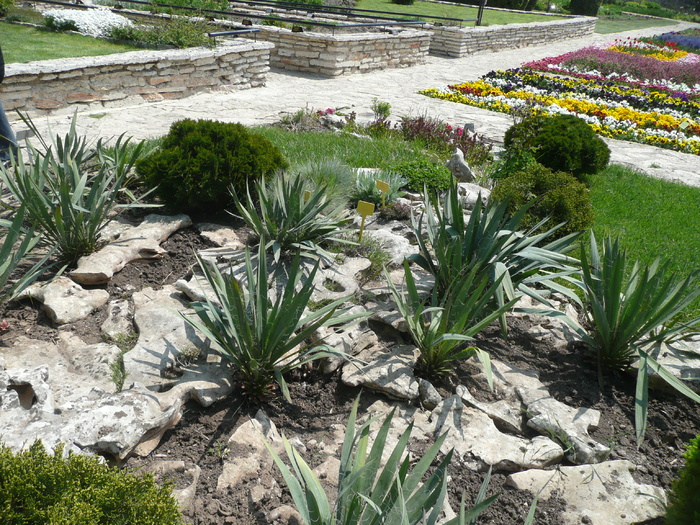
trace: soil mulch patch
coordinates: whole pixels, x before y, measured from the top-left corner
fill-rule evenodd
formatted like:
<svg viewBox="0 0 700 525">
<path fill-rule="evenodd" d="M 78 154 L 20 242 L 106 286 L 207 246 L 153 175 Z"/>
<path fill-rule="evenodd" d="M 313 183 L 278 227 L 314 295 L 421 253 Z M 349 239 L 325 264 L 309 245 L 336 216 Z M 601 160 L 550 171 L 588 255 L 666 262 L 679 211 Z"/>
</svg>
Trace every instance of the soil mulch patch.
<svg viewBox="0 0 700 525">
<path fill-rule="evenodd" d="M 147 458 L 130 458 L 125 466 L 139 468 L 155 460 L 181 460 L 198 464 L 202 471 L 197 488 L 195 504 L 185 517 L 193 524 L 266 524 L 268 512 L 292 502 L 278 469 L 259 473 L 264 478 L 274 478 L 282 488 L 254 501 L 246 489 L 216 494 L 216 484 L 224 466 L 220 451 L 234 430 L 262 409 L 288 437 L 299 436 L 302 443 L 327 438 L 330 425 L 346 422 L 352 402 L 361 390 L 343 385 L 336 374 L 326 377 L 312 370 L 290 378 L 291 405 L 280 396 L 252 403 L 236 393 L 206 408 L 189 401 L 185 406 L 182 420 L 175 428 L 167 432 L 158 448 Z M 683 462 L 681 455 L 687 442 L 700 432 L 700 412 L 694 403 L 676 394 L 652 391 L 649 407 L 649 427 L 644 444 L 637 450 L 634 429 L 634 378 L 623 375 L 608 375 L 603 389 L 598 386 L 595 370 L 581 349 L 571 347 L 561 352 L 528 337 L 523 320 L 511 321 L 509 338 L 505 341 L 496 326 L 479 335 L 477 344 L 495 357 L 519 367 L 538 370 L 542 381 L 555 398 L 570 405 L 594 408 L 601 412 L 600 427 L 591 434 L 595 440 L 613 447 L 611 459 L 627 459 L 639 466 L 635 475 L 638 481 L 669 488 Z M 159 260 L 131 263 L 105 287 L 113 299 L 130 297 L 133 292 L 149 286 L 159 288 L 185 276 L 196 262 L 194 251 L 209 246 L 192 227 L 173 234 L 164 245 L 169 253 Z M 55 341 L 57 329 L 39 309 L 39 305 L 26 302 L 11 302 L 0 308 L 0 318 L 9 321 L 10 329 L 2 338 L 0 349 L 21 335 Z M 532 495 L 505 487 L 506 472 L 493 472 L 488 494 L 500 493 L 499 499 L 482 515 L 479 523 L 506 525 L 522 523 L 532 501 Z M 473 503 L 485 473 L 469 471 L 458 458 L 453 458 L 450 468 L 449 496 L 452 507 L 457 510 L 464 491 L 468 505 Z M 85 320 L 59 328 L 73 331 L 89 343 L 102 341 L 98 328 L 106 314 L 104 307 Z M 535 523 L 549 525 L 559 524 L 564 501 L 553 498 L 539 503 Z M 471 364 L 459 363 L 455 372 L 460 382 L 469 383 Z M 361 412 L 378 399 L 387 399 L 364 390 L 361 400 Z M 410 449 L 420 455 L 426 444 L 411 443 Z M 307 460 L 313 467 L 324 459 L 311 455 Z"/>
</svg>

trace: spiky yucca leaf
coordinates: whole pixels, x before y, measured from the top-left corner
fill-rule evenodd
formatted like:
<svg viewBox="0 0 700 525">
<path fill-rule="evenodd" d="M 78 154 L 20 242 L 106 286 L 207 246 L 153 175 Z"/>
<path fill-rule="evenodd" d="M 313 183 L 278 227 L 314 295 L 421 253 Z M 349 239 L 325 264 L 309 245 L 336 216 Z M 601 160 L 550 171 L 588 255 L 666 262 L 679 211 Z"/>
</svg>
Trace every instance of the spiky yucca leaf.
<svg viewBox="0 0 700 525">
<path fill-rule="evenodd" d="M 412 424 L 403 432 L 383 467 L 381 460 L 384 453 L 394 410 L 385 418 L 371 446 L 369 444 L 369 428 L 376 418 L 372 418 L 357 428 L 358 397 L 353 404 L 347 426 L 341 453 L 339 473 L 338 495 L 333 511 L 319 481 L 295 449 L 284 438 L 284 444 L 292 469 L 285 464 L 266 441 L 266 445 L 289 487 L 293 499 L 306 525 L 435 525 L 441 512 L 446 492 L 447 475 L 446 470 L 452 455 L 451 450 L 424 481 L 430 467 L 437 456 L 446 436 L 440 436 L 411 470 L 407 450 L 408 441 L 412 430 Z M 477 512 L 464 513 L 473 519 L 493 501 L 493 497 L 479 503 Z M 460 521 L 449 525 L 466 525 L 466 521 Z"/>
<path fill-rule="evenodd" d="M 326 186 L 319 186 L 306 195 L 304 178 L 298 173 L 293 175 L 279 176 L 274 179 L 269 190 L 262 180 L 254 183 L 259 202 L 259 213 L 249 192 L 247 196 L 247 207 L 242 203 L 236 194 L 232 192 L 239 215 L 253 231 L 258 238 L 266 238 L 267 248 L 271 248 L 275 261 L 279 261 L 281 257 L 299 251 L 305 256 L 333 258 L 319 245 L 324 241 L 347 242 L 342 235 L 346 230 L 342 227 L 351 220 L 345 207 L 326 198 Z"/>
<path fill-rule="evenodd" d="M 315 311 L 308 311 L 307 306 L 314 289 L 313 280 L 320 266 L 317 261 L 310 274 L 302 280 L 299 254 L 290 264 L 287 284 L 274 300 L 270 300 L 265 243 L 262 239 L 258 249 L 257 268 L 253 264 L 249 250 L 245 254 L 245 286 L 232 276 L 224 276 L 215 264 L 211 268 L 200 259 L 199 264 L 206 280 L 213 290 L 217 300 L 191 303 L 198 320 L 183 314 L 184 319 L 211 340 L 232 364 L 250 395 L 264 395 L 273 381 L 277 381 L 288 400 L 289 394 L 283 375 L 293 369 L 326 356 L 344 354 L 324 344 L 307 346 L 305 342 L 322 326 L 346 326 L 359 320 L 362 315 L 337 310 L 348 298 L 341 298 Z"/>
</svg>

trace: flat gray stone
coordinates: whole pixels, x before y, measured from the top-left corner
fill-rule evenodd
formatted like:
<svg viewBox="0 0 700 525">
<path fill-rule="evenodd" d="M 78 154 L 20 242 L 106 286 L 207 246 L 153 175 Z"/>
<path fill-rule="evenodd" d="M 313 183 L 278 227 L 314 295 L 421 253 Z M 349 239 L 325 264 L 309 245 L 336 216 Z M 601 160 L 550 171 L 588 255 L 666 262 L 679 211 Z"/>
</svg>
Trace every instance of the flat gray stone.
<svg viewBox="0 0 700 525">
<path fill-rule="evenodd" d="M 86 317 L 109 301 L 109 293 L 105 290 L 98 289 L 88 290 L 84 289 L 67 277 L 60 277 L 46 284 L 42 284 L 31 286 L 18 295 L 18 299 L 31 299 L 40 301 L 43 309 L 54 323 L 58 325 L 75 322 Z"/>
<path fill-rule="evenodd" d="M 593 525 L 626 525 L 643 522 L 665 516 L 664 505 L 666 501 L 664 490 L 652 485 L 639 484 L 633 478 L 631 473 L 637 468 L 630 461 L 620 460 L 592 465 L 565 467 L 550 471 L 532 470 L 511 474 L 505 483 L 519 490 L 526 490 L 534 494 L 539 494 L 540 499 L 546 500 L 555 494 L 567 502 L 562 518 L 562 525 L 579 525 L 584 522 Z"/>
<path fill-rule="evenodd" d="M 142 259 L 154 259 L 162 256 L 166 251 L 159 245 L 173 233 L 179 229 L 192 225 L 191 219 L 185 215 L 168 216 L 152 214 L 145 217 L 141 224 L 122 231 L 119 238 L 111 242 L 97 252 L 80 258 L 76 269 L 69 274 L 72 279 L 81 284 L 91 285 L 106 283 L 129 262 Z"/>
<path fill-rule="evenodd" d="M 453 448 L 472 469 L 484 470 L 491 466 L 495 469 L 511 472 L 533 468 L 541 469 L 560 462 L 563 458 L 563 449 L 549 438 L 539 436 L 530 440 L 500 432 L 490 418 L 480 410 L 465 407 L 459 396 L 454 395 L 444 400 L 431 414 L 431 421 L 434 425 L 435 436 L 448 432 L 441 448 L 443 455 Z"/>
<path fill-rule="evenodd" d="M 350 361 L 343 366 L 341 380 L 349 386 L 362 386 L 385 394 L 392 398 L 412 400 L 419 397 L 419 384 L 413 372 L 419 354 L 416 347 L 404 345 L 397 345 L 388 349 L 374 347 L 361 353 L 357 357 L 361 362 Z"/>
<path fill-rule="evenodd" d="M 103 336 L 109 340 L 116 341 L 127 339 L 134 333 L 134 327 L 131 319 L 133 315 L 133 310 L 129 301 L 125 299 L 111 300 L 108 306 L 108 316 L 101 326 L 101 332 Z"/>
<path fill-rule="evenodd" d="M 201 236 L 219 247 L 228 247 L 234 249 L 243 249 L 246 245 L 240 238 L 237 232 L 232 228 L 227 226 L 211 223 L 199 223 L 196 225 L 199 230 Z"/>
</svg>

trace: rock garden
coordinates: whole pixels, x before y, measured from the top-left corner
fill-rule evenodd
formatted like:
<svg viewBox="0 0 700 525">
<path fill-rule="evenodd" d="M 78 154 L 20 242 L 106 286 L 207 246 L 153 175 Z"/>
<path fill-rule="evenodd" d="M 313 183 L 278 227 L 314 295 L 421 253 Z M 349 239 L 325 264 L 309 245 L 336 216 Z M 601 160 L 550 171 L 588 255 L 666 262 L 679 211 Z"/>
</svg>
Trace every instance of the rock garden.
<svg viewBox="0 0 700 525">
<path fill-rule="evenodd" d="M 607 166 L 610 151 L 582 120 L 569 116 L 522 118 L 507 134 L 503 152 L 467 130 L 423 116 L 391 123 L 389 104 L 374 100 L 374 121 L 366 125 L 335 109 L 301 110 L 278 124 L 276 133 L 291 137 L 306 132 L 309 142 L 344 136 L 371 146 L 395 140 L 432 153 L 428 158 L 404 158 L 392 168 L 357 169 L 334 159 L 299 164 L 263 134 L 238 124 L 183 119 L 158 141 L 135 143 L 124 136 L 109 144 L 76 135 L 37 137 L 12 165 L 2 169 L 0 352 L 1 520 L 6 523 L 109 523 L 278 524 L 313 523 L 568 524 L 695 523 L 698 445 L 688 445 L 700 432 L 697 318 L 698 272 L 678 275 L 663 264 L 636 264 L 617 237 L 594 235 L 588 180 Z M 554 153 L 561 143 L 585 145 L 562 156 Z"/>
</svg>

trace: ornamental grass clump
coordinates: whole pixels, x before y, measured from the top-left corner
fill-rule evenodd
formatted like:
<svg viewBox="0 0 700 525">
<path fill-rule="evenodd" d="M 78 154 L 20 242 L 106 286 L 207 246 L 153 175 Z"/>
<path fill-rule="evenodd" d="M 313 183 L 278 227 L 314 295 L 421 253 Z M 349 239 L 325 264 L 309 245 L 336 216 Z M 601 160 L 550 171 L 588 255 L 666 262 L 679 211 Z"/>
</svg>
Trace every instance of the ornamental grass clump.
<svg viewBox="0 0 700 525">
<path fill-rule="evenodd" d="M 27 449 L 14 455 L 9 447 L 0 446 L 0 520 L 3 524 L 42 525 L 104 525 L 127 524 L 152 525 L 182 525 L 177 503 L 171 492 L 172 485 L 168 483 L 161 487 L 156 484 L 151 473 L 139 475 L 104 464 L 99 457 L 69 454 L 64 459 L 64 444 L 57 445 L 51 456 L 38 439 Z"/>
<path fill-rule="evenodd" d="M 378 418 L 372 418 L 357 428 L 358 397 L 353 404 L 347 426 L 340 459 L 337 496 L 335 503 L 332 507 L 320 482 L 296 449 L 283 437 L 284 448 L 292 468 L 285 464 L 266 440 L 265 443 L 287 484 L 304 525 L 355 525 L 359 524 L 406 525 L 435 525 L 440 517 L 447 491 L 447 470 L 453 453 L 451 449 L 434 469 L 430 469 L 446 437 L 442 434 L 413 466 L 406 448 L 414 425 L 410 423 L 398 440 L 383 467 L 382 461 L 395 409 L 384 420 L 370 446 L 370 426 Z M 498 496 L 484 497 L 490 475 L 490 470 L 479 492 L 475 506 L 467 511 L 462 504 L 459 515 L 443 525 L 466 525 L 473 522 Z"/>
<path fill-rule="evenodd" d="M 244 395 L 256 399 L 271 394 L 274 382 L 278 384 L 285 398 L 291 400 L 284 374 L 313 361 L 332 355 L 345 356 L 342 352 L 322 343 L 308 343 L 321 326 L 343 327 L 356 322 L 361 316 L 338 309 L 348 298 L 342 298 L 314 311 L 307 310 L 314 288 L 313 282 L 320 265 L 319 260 L 308 275 L 302 275 L 301 258 L 298 254 L 284 270 L 286 282 L 281 279 L 281 269 L 271 278 L 267 268 L 266 239 L 261 239 L 258 249 L 256 268 L 247 249 L 245 255 L 244 278 L 240 280 L 232 275 L 222 273 L 216 265 L 209 266 L 199 258 L 199 264 L 205 279 L 213 291 L 215 297 L 190 304 L 196 317 L 183 314 L 184 320 L 205 335 L 231 364 Z"/>
<path fill-rule="evenodd" d="M 344 227 L 351 219 L 349 213 L 344 204 L 338 204 L 326 198 L 326 186 L 320 185 L 311 190 L 305 190 L 306 183 L 299 173 L 291 175 L 279 175 L 272 182 L 269 189 L 262 180 L 255 183 L 255 200 L 248 191 L 246 205 L 240 202 L 233 187 L 231 190 L 239 215 L 253 231 L 261 243 L 266 242 L 266 249 L 271 249 L 276 263 L 281 258 L 300 253 L 306 257 L 319 258 L 317 257 L 333 258 L 320 246 L 325 241 L 347 242 L 342 234 L 350 231 Z M 255 201 L 259 203 L 256 209 Z"/>
<path fill-rule="evenodd" d="M 76 117 L 74 117 L 69 132 L 63 137 L 53 137 L 50 144 L 44 139 L 29 118 L 24 120 L 41 142 L 41 151 L 29 144 L 30 156 L 35 160 L 28 165 L 23 161 L 21 151 L 17 149 L 18 159 L 13 161 L 11 169 L 0 170 L 0 178 L 17 200 L 23 204 L 27 219 L 42 236 L 42 242 L 54 250 L 59 263 L 72 266 L 81 256 L 95 252 L 102 243 L 101 232 L 119 213 L 132 206 L 142 206 L 124 186 L 127 175 L 140 155 L 142 144 L 130 148 L 130 139 L 120 136 L 107 154 L 106 147 L 100 139 L 94 148 L 88 147 L 85 137 L 78 137 L 76 130 Z M 124 195 L 129 201 L 123 205 L 117 203 Z"/>
<path fill-rule="evenodd" d="M 357 175 L 356 182 L 353 190 L 350 192 L 349 199 L 351 206 L 356 206 L 359 200 L 372 203 L 378 207 L 384 202 L 387 206 L 406 193 L 400 190 L 407 185 L 408 181 L 405 177 L 392 171 L 381 171 L 376 173 L 361 171 Z M 382 193 L 377 187 L 377 181 L 383 181 L 389 185 L 389 190 L 383 197 Z"/>
<path fill-rule="evenodd" d="M 674 320 L 682 310 L 700 296 L 700 271 L 695 271 L 682 280 L 667 274 L 666 267 L 657 260 L 648 267 L 635 262 L 630 270 L 627 263 L 625 250 L 620 248 L 618 240 L 605 239 L 601 255 L 594 236 L 591 232 L 590 249 L 590 262 L 583 246 L 581 260 L 582 270 L 580 286 L 583 292 L 583 304 L 588 318 L 586 331 L 569 318 L 563 317 L 581 336 L 586 346 L 593 354 L 597 362 L 599 385 L 603 385 L 603 374 L 607 371 L 628 369 L 634 365 L 638 367 L 635 401 L 635 424 L 638 443 L 642 442 L 647 425 L 648 379 L 651 370 L 669 385 L 692 400 L 700 402 L 700 397 L 654 359 L 660 343 L 673 341 L 700 324 L 700 317 L 681 323 Z"/>
</svg>

